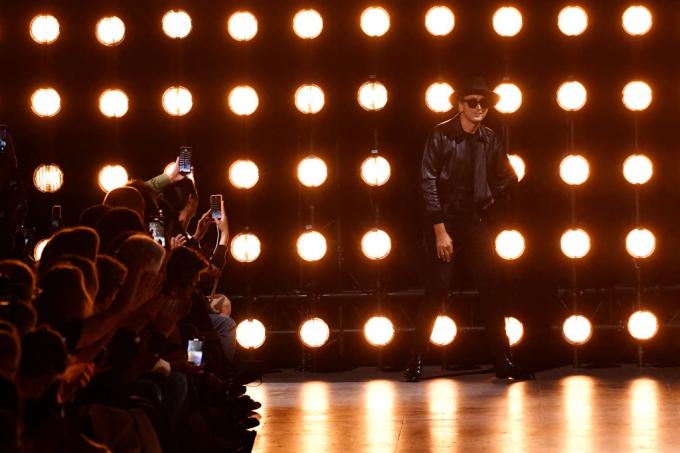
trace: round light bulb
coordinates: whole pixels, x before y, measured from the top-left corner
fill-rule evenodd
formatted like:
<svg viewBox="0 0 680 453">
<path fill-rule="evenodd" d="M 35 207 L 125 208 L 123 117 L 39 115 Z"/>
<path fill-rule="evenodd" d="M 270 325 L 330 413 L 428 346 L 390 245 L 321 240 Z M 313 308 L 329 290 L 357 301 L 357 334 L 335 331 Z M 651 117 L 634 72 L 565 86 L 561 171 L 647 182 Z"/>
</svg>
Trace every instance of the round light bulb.
<svg viewBox="0 0 680 453">
<path fill-rule="evenodd" d="M 386 87 L 381 82 L 367 82 L 362 84 L 358 91 L 358 102 L 362 108 L 368 111 L 378 111 L 385 107 L 388 100 L 388 95 Z"/>
<path fill-rule="evenodd" d="M 427 107 L 432 111 L 438 113 L 444 113 L 450 111 L 453 107 L 451 100 L 451 96 L 454 91 L 450 84 L 443 82 L 434 83 L 429 86 L 426 91 L 425 99 Z"/>
<path fill-rule="evenodd" d="M 61 100 L 60 96 L 56 90 L 49 87 L 37 89 L 31 96 L 31 110 L 37 115 L 41 117 L 54 117 L 61 109 Z"/>
<path fill-rule="evenodd" d="M 315 9 L 303 9 L 296 13 L 293 20 L 293 30 L 297 36 L 303 39 L 315 39 L 320 35 L 323 29 L 323 20 L 321 15 Z"/>
<path fill-rule="evenodd" d="M 559 106 L 566 111 L 578 111 L 586 104 L 587 98 L 587 91 L 583 84 L 577 81 L 570 81 L 562 84 L 559 88 L 557 94 L 557 101 Z"/>
<path fill-rule="evenodd" d="M 39 262 L 40 260 L 45 247 L 49 241 L 49 239 L 41 239 L 35 246 L 33 252 L 33 257 L 35 262 Z"/>
<path fill-rule="evenodd" d="M 430 338 L 430 342 L 438 346 L 446 346 L 452 343 L 457 335 L 457 326 L 453 319 L 448 316 L 440 315 L 436 318 Z"/>
<path fill-rule="evenodd" d="M 297 175 L 298 179 L 304 186 L 312 188 L 319 187 L 327 180 L 328 170 L 326 163 L 321 158 L 314 156 L 309 156 L 300 161 L 297 168 Z"/>
<path fill-rule="evenodd" d="M 251 189 L 259 182 L 259 168 L 253 161 L 241 159 L 236 161 L 231 164 L 228 170 L 228 179 L 233 186 L 238 189 Z"/>
<path fill-rule="evenodd" d="M 390 15 L 383 7 L 369 7 L 362 12 L 360 20 L 360 25 L 363 32 L 370 37 L 380 37 L 386 34 L 390 27 Z"/>
<path fill-rule="evenodd" d="M 650 159 L 646 156 L 642 154 L 632 154 L 624 161 L 623 168 L 623 173 L 626 180 L 630 183 L 636 185 L 641 185 L 647 183 L 651 178 L 653 174 L 653 165 Z"/>
<path fill-rule="evenodd" d="M 524 334 L 524 328 L 522 323 L 517 319 L 513 317 L 505 317 L 505 331 L 510 343 L 510 347 L 514 347 L 522 341 Z"/>
<path fill-rule="evenodd" d="M 298 255 L 304 260 L 310 262 L 318 261 L 326 255 L 327 249 L 327 245 L 325 237 L 317 231 L 310 230 L 301 234 L 298 238 L 296 245 Z"/>
<path fill-rule="evenodd" d="M 509 160 L 512 167 L 518 179 L 518 182 L 523 180 L 526 174 L 526 165 L 523 159 L 519 155 L 515 154 L 510 154 L 512 155 L 508 155 Z"/>
<path fill-rule="evenodd" d="M 236 332 L 236 339 L 239 344 L 242 347 L 246 349 L 256 349 L 262 346 L 266 339 L 266 330 L 262 322 L 256 319 L 243 320 L 237 327 Z"/>
<path fill-rule="evenodd" d="M 390 178 L 391 174 L 391 168 L 389 162 L 384 157 L 377 155 L 371 155 L 364 160 L 361 165 L 361 178 L 367 185 L 375 187 L 384 185 Z"/>
<path fill-rule="evenodd" d="M 495 88 L 494 92 L 500 96 L 500 100 L 495 106 L 496 110 L 501 113 L 508 114 L 516 112 L 522 106 L 522 93 L 517 85 L 510 83 L 502 83 Z"/>
<path fill-rule="evenodd" d="M 495 245 L 496 252 L 502 259 L 509 260 L 515 260 L 521 257 L 525 250 L 525 240 L 522 234 L 516 230 L 504 230 L 496 236 Z"/>
<path fill-rule="evenodd" d="M 305 114 L 315 114 L 321 111 L 325 104 L 325 98 L 323 90 L 318 85 L 312 84 L 307 84 L 299 87 L 296 91 L 294 99 L 297 110 Z"/>
<path fill-rule="evenodd" d="M 493 27 L 497 34 L 503 37 L 512 37 L 517 35 L 521 31 L 523 24 L 522 14 L 516 7 L 500 7 L 495 13 L 493 17 Z"/>
<path fill-rule="evenodd" d="M 647 258 L 654 253 L 656 246 L 656 242 L 654 234 L 650 230 L 643 228 L 637 228 L 630 231 L 626 237 L 626 249 L 629 255 L 634 258 L 639 259 Z"/>
<path fill-rule="evenodd" d="M 429 33 L 435 36 L 445 36 L 451 33 L 455 26 L 455 17 L 453 12 L 448 6 L 434 6 L 427 11 L 425 18 L 425 26 Z"/>
<path fill-rule="evenodd" d="M 369 344 L 380 347 L 389 344 L 393 339 L 395 331 L 393 324 L 389 319 L 383 316 L 374 316 L 368 320 L 364 326 L 364 335 Z"/>
<path fill-rule="evenodd" d="M 117 188 L 124 186 L 128 183 L 128 174 L 125 168 L 120 165 L 107 165 L 100 170 L 98 178 L 100 188 L 107 193 Z"/>
<path fill-rule="evenodd" d="M 643 111 L 649 107 L 653 99 L 651 87 L 646 83 L 642 81 L 632 81 L 625 86 L 622 93 L 622 100 L 627 109 L 634 111 Z"/>
<path fill-rule="evenodd" d="M 99 20 L 96 26 L 96 37 L 100 43 L 106 46 L 114 46 L 120 44 L 123 40 L 125 36 L 125 24 L 118 16 L 111 16 L 109 17 L 105 17 Z"/>
<path fill-rule="evenodd" d="M 300 327 L 299 334 L 302 341 L 308 348 L 318 348 L 326 344 L 330 336 L 330 330 L 328 324 L 323 320 L 319 318 L 312 318 L 305 321 Z"/>
<path fill-rule="evenodd" d="M 361 248 L 364 255 L 371 260 L 381 260 L 388 256 L 391 250 L 391 240 L 389 235 L 385 232 L 377 228 L 373 228 L 369 232 L 365 233 L 361 241 Z"/>
<path fill-rule="evenodd" d="M 182 10 L 170 10 L 162 17 L 162 29 L 167 36 L 174 39 L 182 39 L 187 37 L 191 31 L 192 27 L 192 20 L 188 13 Z"/>
<path fill-rule="evenodd" d="M 64 178 L 63 172 L 57 164 L 43 164 L 36 168 L 33 175 L 33 182 L 36 189 L 44 193 L 53 193 L 58 191 L 62 187 Z"/>
<path fill-rule="evenodd" d="M 562 253 L 567 257 L 573 259 L 579 259 L 584 257 L 589 253 L 591 246 L 591 242 L 590 237 L 587 232 L 582 229 L 570 229 L 562 234 L 560 242 Z"/>
<path fill-rule="evenodd" d="M 42 14 L 34 17 L 31 21 L 29 28 L 31 38 L 37 43 L 42 44 L 51 44 L 56 41 L 60 33 L 60 25 L 58 20 L 54 16 L 47 14 Z"/>
<path fill-rule="evenodd" d="M 640 310 L 632 314 L 629 318 L 627 324 L 629 334 L 634 338 L 641 341 L 648 340 L 654 337 L 658 331 L 658 319 L 651 311 L 645 310 Z"/>
<path fill-rule="evenodd" d="M 230 253 L 234 259 L 242 263 L 251 263 L 259 258 L 261 251 L 261 243 L 257 236 L 251 233 L 239 233 L 232 239 L 230 247 Z"/>
<path fill-rule="evenodd" d="M 622 16 L 622 24 L 626 33 L 633 36 L 640 36 L 649 32 L 652 26 L 653 21 L 651 11 L 644 6 L 637 5 L 635 6 L 631 6 L 625 10 Z"/>
<path fill-rule="evenodd" d="M 588 342 L 592 337 L 593 330 L 591 322 L 585 316 L 579 315 L 572 315 L 563 322 L 562 331 L 563 336 L 567 342 L 573 345 L 582 345 Z"/>
<path fill-rule="evenodd" d="M 584 183 L 588 180 L 590 173 L 590 167 L 588 161 L 582 155 L 568 155 L 560 162 L 559 173 L 561 178 L 566 184 L 574 186 L 580 185 Z"/>
<path fill-rule="evenodd" d="M 580 35 L 584 33 L 588 26 L 588 16 L 585 10 L 579 6 L 567 6 L 561 10 L 558 16 L 558 27 L 563 34 L 571 37 Z"/>
<path fill-rule="evenodd" d="M 174 86 L 165 90 L 162 97 L 162 105 L 165 112 L 172 116 L 183 116 L 190 112 L 193 106 L 193 98 L 191 93 L 187 88 L 180 86 Z"/>
<path fill-rule="evenodd" d="M 251 86 L 237 86 L 231 90 L 228 96 L 228 105 L 230 110 L 237 115 L 242 116 L 248 116 L 254 113 L 257 109 L 259 105 L 259 98 L 257 93 Z"/>
<path fill-rule="evenodd" d="M 127 113 L 129 106 L 129 101 L 125 92 L 119 89 L 108 89 L 101 94 L 99 100 L 99 109 L 103 115 L 109 118 L 121 118 Z"/>
<path fill-rule="evenodd" d="M 254 15 L 247 11 L 237 11 L 229 17 L 227 25 L 228 33 L 234 40 L 242 42 L 252 40 L 256 35 L 258 31 L 258 22 Z"/>
</svg>

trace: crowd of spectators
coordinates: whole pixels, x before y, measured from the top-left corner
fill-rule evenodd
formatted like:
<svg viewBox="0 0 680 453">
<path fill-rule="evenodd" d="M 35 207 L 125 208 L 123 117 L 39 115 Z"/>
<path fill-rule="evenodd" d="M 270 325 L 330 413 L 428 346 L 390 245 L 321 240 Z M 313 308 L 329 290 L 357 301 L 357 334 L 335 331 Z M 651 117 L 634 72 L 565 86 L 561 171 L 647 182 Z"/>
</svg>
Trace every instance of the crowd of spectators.
<svg viewBox="0 0 680 453">
<path fill-rule="evenodd" d="M 259 379 L 259 371 L 241 365 L 235 353 L 235 327 L 228 298 L 215 292 L 224 264 L 229 235 L 228 218 L 222 203 L 221 219 L 213 219 L 209 211 L 200 217 L 190 235 L 189 228 L 197 212 L 199 198 L 194 181 L 175 170 L 147 181 L 135 181 L 108 193 L 102 202 L 81 212 L 79 224 L 55 230 L 38 261 L 27 255 L 9 257 L 17 232 L 6 227 L 9 219 L 0 219 L 3 243 L 0 265 L 0 452 L 152 452 L 251 451 L 261 404 L 246 396 L 246 384 Z M 1 163 L 0 186 L 4 214 L 19 206 L 21 187 L 11 183 L 16 174 L 16 156 Z M 149 223 L 162 221 L 162 237 L 150 235 Z M 205 244 L 207 232 L 216 227 L 216 244 Z M 199 355 L 187 353 L 188 343 L 201 345 Z"/>
</svg>

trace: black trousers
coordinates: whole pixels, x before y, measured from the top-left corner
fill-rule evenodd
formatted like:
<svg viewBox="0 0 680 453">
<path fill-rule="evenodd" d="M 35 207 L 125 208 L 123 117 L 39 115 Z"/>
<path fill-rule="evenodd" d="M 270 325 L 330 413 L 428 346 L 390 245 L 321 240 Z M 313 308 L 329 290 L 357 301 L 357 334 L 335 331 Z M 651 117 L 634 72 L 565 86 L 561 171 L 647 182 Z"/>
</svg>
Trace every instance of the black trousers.
<svg viewBox="0 0 680 453">
<path fill-rule="evenodd" d="M 415 324 L 414 352 L 422 353 L 426 350 L 436 317 L 441 311 L 448 297 L 453 270 L 454 260 L 462 260 L 471 272 L 474 284 L 479 292 L 478 306 L 484 320 L 488 345 L 494 356 L 507 352 L 510 347 L 505 332 L 505 299 L 502 294 L 499 264 L 494 251 L 494 240 L 490 233 L 488 223 L 477 215 L 468 215 L 458 220 L 446 223 L 446 229 L 453 242 L 453 259 L 448 264 L 437 257 L 435 235 L 432 226 L 426 227 L 423 237 L 423 262 L 425 297 L 419 308 Z"/>
</svg>

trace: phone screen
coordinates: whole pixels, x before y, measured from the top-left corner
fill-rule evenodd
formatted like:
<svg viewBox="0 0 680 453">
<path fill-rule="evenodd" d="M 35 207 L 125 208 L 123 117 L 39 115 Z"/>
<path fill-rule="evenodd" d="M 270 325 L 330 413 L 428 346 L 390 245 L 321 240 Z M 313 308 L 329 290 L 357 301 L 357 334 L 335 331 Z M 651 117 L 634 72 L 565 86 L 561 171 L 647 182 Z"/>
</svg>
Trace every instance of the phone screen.
<svg viewBox="0 0 680 453">
<path fill-rule="evenodd" d="M 218 195 L 211 195 L 210 200 L 211 217 L 215 220 L 222 220 L 222 212 L 221 208 L 222 200 L 222 195 L 216 194 Z"/>
<path fill-rule="evenodd" d="M 193 339 L 188 341 L 187 350 L 188 361 L 196 366 L 200 366 L 202 362 L 202 346 L 203 342 L 197 339 Z"/>
<path fill-rule="evenodd" d="M 0 125 L 0 153 L 2 153 L 6 150 L 7 146 L 8 134 L 8 129 L 6 125 Z"/>
<path fill-rule="evenodd" d="M 163 223 L 156 221 L 150 221 L 149 224 L 149 231 L 151 234 L 153 239 L 162 246 L 165 247 L 166 244 Z"/>
<path fill-rule="evenodd" d="M 192 173 L 192 151 L 191 147 L 184 146 L 180 148 L 179 159 L 179 170 L 180 174 L 186 175 Z"/>
</svg>

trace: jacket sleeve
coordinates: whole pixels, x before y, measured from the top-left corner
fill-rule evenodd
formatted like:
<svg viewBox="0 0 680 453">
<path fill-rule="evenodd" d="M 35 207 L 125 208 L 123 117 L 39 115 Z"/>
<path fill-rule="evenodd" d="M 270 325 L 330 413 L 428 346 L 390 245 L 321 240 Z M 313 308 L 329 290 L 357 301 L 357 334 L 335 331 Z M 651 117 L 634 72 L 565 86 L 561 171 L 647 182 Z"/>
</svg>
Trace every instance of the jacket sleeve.
<svg viewBox="0 0 680 453">
<path fill-rule="evenodd" d="M 493 180 L 491 187 L 494 197 L 497 198 L 504 196 L 509 188 L 518 182 L 517 176 L 511 164 L 508 156 L 505 152 L 499 138 L 495 135 L 494 140 L 494 147 L 493 151 L 494 159 L 493 167 L 494 171 Z"/>
<path fill-rule="evenodd" d="M 442 134 L 434 130 L 429 136 L 426 142 L 421 162 L 421 170 L 420 187 L 423 200 L 426 220 L 433 225 L 444 222 L 444 216 L 437 187 L 437 183 L 443 164 Z"/>
<path fill-rule="evenodd" d="M 167 187 L 171 185 L 172 183 L 167 175 L 162 174 L 150 179 L 146 181 L 145 184 L 153 189 L 157 192 L 161 192 Z"/>
</svg>

